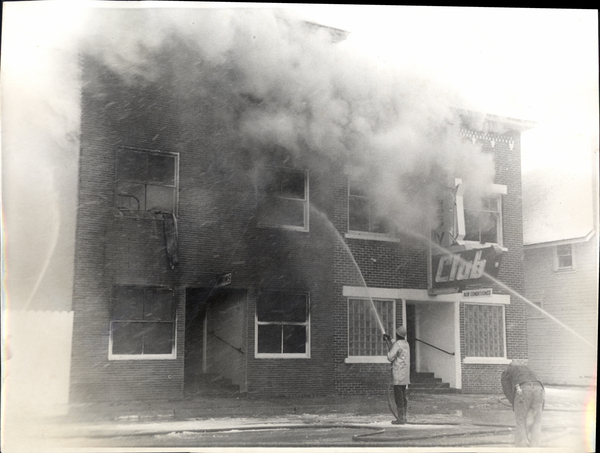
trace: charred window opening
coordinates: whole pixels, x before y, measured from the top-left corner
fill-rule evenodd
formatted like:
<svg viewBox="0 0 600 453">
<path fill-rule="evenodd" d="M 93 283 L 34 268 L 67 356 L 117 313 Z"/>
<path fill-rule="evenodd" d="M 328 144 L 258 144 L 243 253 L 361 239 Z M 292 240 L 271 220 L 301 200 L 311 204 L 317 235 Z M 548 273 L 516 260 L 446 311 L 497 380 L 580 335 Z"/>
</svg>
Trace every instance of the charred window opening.
<svg viewBox="0 0 600 453">
<path fill-rule="evenodd" d="M 348 200 L 349 210 L 348 225 L 349 231 L 364 232 L 384 234 L 388 233 L 383 220 L 377 217 L 375 213 L 374 204 L 373 200 L 367 194 L 363 185 L 355 181 L 349 180 L 349 185 Z"/>
<path fill-rule="evenodd" d="M 308 334 L 309 322 L 309 301 L 308 294 L 280 292 L 262 292 L 258 298 L 256 308 L 256 352 L 258 357 L 308 357 L 309 349 L 309 338 Z"/>
<path fill-rule="evenodd" d="M 387 353 L 387 347 L 384 341 L 376 316 L 379 318 L 386 332 L 395 332 L 395 300 L 379 300 L 359 299 L 349 299 L 348 304 L 348 353 L 349 357 L 373 356 L 385 356 Z M 375 306 L 376 314 L 372 313 Z"/>
<path fill-rule="evenodd" d="M 480 207 L 469 207 L 469 199 L 465 200 L 464 218 L 465 220 L 465 233 L 464 240 L 482 243 L 494 243 L 502 246 L 501 229 L 502 224 L 501 209 L 501 200 L 500 196 L 493 196 L 482 199 Z"/>
<path fill-rule="evenodd" d="M 174 290 L 163 287 L 115 286 L 114 291 L 112 313 L 110 325 L 110 348 L 109 355 L 111 359 L 128 358 L 168 358 L 175 355 L 175 303 Z"/>
<path fill-rule="evenodd" d="M 163 213 L 176 214 L 177 184 L 177 170 L 178 164 L 177 155 L 121 148 L 117 150 L 116 163 L 116 203 L 119 211 L 132 213 L 137 212 Z"/>
<path fill-rule="evenodd" d="M 465 304 L 465 333 L 466 357 L 479 357 L 502 358 L 506 357 L 505 350 L 505 332 L 504 309 L 504 305 L 487 305 Z"/>
<path fill-rule="evenodd" d="M 308 174 L 304 171 L 280 168 L 265 168 L 260 182 L 257 187 L 257 222 L 259 226 L 268 227 L 279 227 L 303 231 L 308 231 Z"/>
</svg>

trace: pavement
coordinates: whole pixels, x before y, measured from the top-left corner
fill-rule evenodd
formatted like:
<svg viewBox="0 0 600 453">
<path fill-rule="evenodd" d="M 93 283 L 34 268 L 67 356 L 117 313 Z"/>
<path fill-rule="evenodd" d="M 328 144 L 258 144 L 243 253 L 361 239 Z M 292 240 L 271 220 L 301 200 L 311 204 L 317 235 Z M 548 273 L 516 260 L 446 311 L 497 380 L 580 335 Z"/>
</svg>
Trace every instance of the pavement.
<svg viewBox="0 0 600 453">
<path fill-rule="evenodd" d="M 457 394 L 416 394 L 409 394 L 408 425 L 393 425 L 387 395 L 274 398 L 261 398 L 245 396 L 221 397 L 198 397 L 174 402 L 165 401 L 152 404 L 118 403 L 71 406 L 68 415 L 38 417 L 24 413 L 5 418 L 3 429 L 3 453 L 60 451 L 130 451 L 202 451 L 212 448 L 234 447 L 240 449 L 300 447 L 312 448 L 339 447 L 384 448 L 401 446 L 407 448 L 453 448 L 498 451 L 514 448 L 514 415 L 503 395 Z M 547 387 L 545 410 L 543 416 L 543 450 L 583 452 L 595 450 L 595 391 L 576 387 Z"/>
</svg>

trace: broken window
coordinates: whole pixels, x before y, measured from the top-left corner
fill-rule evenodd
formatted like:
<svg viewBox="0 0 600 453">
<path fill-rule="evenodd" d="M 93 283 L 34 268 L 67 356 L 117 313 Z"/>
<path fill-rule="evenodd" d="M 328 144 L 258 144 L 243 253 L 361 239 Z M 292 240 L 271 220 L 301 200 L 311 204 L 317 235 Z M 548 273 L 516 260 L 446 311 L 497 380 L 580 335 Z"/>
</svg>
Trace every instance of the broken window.
<svg viewBox="0 0 600 453">
<path fill-rule="evenodd" d="M 500 196 L 485 197 L 479 206 L 469 206 L 469 199 L 465 200 L 464 216 L 465 220 L 465 232 L 464 241 L 473 241 L 481 243 L 493 243 L 501 245 L 501 228 L 502 224 L 501 213 L 501 200 Z"/>
<path fill-rule="evenodd" d="M 348 225 L 349 231 L 376 233 L 384 234 L 388 232 L 385 227 L 384 222 L 376 216 L 373 201 L 367 194 L 363 186 L 356 181 L 349 180 L 348 205 L 349 210 Z"/>
<path fill-rule="evenodd" d="M 464 330 L 465 334 L 466 354 L 467 357 L 484 357 L 505 358 L 505 330 L 504 309 L 504 305 L 487 305 L 465 304 L 465 325 Z"/>
<path fill-rule="evenodd" d="M 261 293 L 257 301 L 256 310 L 256 318 L 257 344 L 256 348 L 257 356 L 268 357 L 302 356 L 309 357 L 309 338 L 308 334 L 309 322 L 308 294 L 269 291 Z"/>
<path fill-rule="evenodd" d="M 349 299 L 348 304 L 348 353 L 349 357 L 371 356 L 386 356 L 388 349 L 386 344 L 383 339 L 383 333 L 377 319 L 378 317 L 386 332 L 391 333 L 394 337 L 395 327 L 395 300 L 379 300 L 361 299 Z"/>
<path fill-rule="evenodd" d="M 289 169 L 268 167 L 263 169 L 261 181 L 257 186 L 257 222 L 259 226 L 280 227 L 297 230 L 308 231 L 308 172 Z"/>
<path fill-rule="evenodd" d="M 116 202 L 118 210 L 127 212 L 145 211 L 154 213 L 158 212 L 175 214 L 177 191 L 177 169 L 178 165 L 177 156 L 178 155 L 121 148 L 117 150 L 116 163 Z"/>
<path fill-rule="evenodd" d="M 125 358 L 168 358 L 175 355 L 175 319 L 174 290 L 163 287 L 115 286 L 110 327 L 110 346 L 109 357 L 114 359 Z"/>
</svg>

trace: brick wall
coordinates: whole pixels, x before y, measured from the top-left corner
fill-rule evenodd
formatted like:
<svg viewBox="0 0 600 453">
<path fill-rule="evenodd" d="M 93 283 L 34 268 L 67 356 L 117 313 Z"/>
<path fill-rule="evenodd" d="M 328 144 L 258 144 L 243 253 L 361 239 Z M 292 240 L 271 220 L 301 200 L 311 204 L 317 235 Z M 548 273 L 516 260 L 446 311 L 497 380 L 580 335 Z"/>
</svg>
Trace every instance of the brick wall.
<svg viewBox="0 0 600 453">
<path fill-rule="evenodd" d="M 322 162 L 310 175 L 310 232 L 303 232 L 257 227 L 255 219 L 255 193 L 251 176 L 253 161 L 264 150 L 241 147 L 235 130 L 235 114 L 226 96 L 210 89 L 211 75 L 207 73 L 206 84 L 191 91 L 180 90 L 179 82 L 166 65 L 162 74 L 158 69 L 153 82 L 131 84 L 87 56 L 83 60 L 84 78 L 79 198 L 74 295 L 74 323 L 71 377 L 71 401 L 125 399 L 172 399 L 183 397 L 186 295 L 186 288 L 211 288 L 220 273 L 231 272 L 233 276 L 232 288 L 248 290 L 245 326 L 231 326 L 247 329 L 248 338 L 245 346 L 248 392 L 258 394 L 330 394 L 333 378 L 332 345 L 333 341 L 332 310 L 333 229 L 329 224 L 332 202 L 328 162 Z M 177 291 L 177 359 L 108 361 L 112 286 L 123 284 L 170 286 Z M 172 271 L 167 264 L 162 220 L 147 216 L 127 217 L 115 209 L 115 154 L 118 146 L 177 153 L 179 157 L 179 197 L 178 208 L 179 266 Z M 254 356 L 255 310 L 256 293 L 264 289 L 305 291 L 310 294 L 310 359 L 258 359 Z M 266 155 L 270 164 L 285 160 L 285 165 L 306 168 L 307 163 L 288 155 Z"/>
</svg>

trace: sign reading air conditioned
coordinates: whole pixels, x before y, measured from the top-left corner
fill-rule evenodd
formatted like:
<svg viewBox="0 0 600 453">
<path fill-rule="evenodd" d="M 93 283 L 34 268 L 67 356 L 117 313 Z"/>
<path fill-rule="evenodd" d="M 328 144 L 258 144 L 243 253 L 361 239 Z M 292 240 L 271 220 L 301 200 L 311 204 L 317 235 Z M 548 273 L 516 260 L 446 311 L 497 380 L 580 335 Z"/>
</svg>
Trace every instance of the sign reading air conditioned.
<svg viewBox="0 0 600 453">
<path fill-rule="evenodd" d="M 462 289 L 467 286 L 485 283 L 489 285 L 489 280 L 484 277 L 486 275 L 496 278 L 498 273 L 502 256 L 502 249 L 495 245 L 483 248 L 453 251 L 447 253 L 432 255 L 431 264 L 431 290 L 448 289 L 453 288 L 458 289 Z"/>
</svg>

